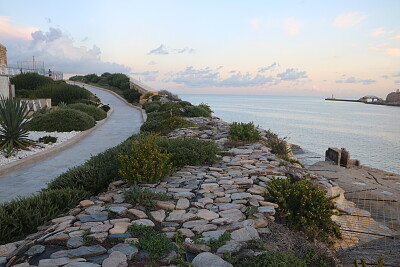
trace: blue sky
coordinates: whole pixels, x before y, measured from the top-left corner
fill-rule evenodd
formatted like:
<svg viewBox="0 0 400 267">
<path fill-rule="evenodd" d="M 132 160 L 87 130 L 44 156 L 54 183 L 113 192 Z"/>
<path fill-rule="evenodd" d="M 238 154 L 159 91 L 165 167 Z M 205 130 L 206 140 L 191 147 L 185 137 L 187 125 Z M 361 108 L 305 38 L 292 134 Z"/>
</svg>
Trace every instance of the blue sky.
<svg viewBox="0 0 400 267">
<path fill-rule="evenodd" d="M 29 60 L 32 56 L 46 63 L 46 67 L 70 73 L 83 73 L 122 72 L 131 75 L 157 89 L 167 89 L 177 93 L 214 93 L 290 95 L 347 96 L 355 97 L 373 93 L 382 97 L 400 85 L 400 1 L 237 1 L 233 0 L 227 1 L 68 1 L 68 5 L 50 1 L 0 1 L 0 43 L 7 45 L 9 64 L 15 64 L 19 61 Z"/>
</svg>

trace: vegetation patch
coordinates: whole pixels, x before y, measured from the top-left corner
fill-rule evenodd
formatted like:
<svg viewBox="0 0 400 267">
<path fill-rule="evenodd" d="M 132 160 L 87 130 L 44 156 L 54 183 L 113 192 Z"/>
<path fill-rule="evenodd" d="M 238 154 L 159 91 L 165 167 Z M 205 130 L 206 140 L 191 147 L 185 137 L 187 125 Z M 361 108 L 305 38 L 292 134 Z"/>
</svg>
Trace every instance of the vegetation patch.
<svg viewBox="0 0 400 267">
<path fill-rule="evenodd" d="M 334 197 L 326 197 L 326 192 L 321 190 L 315 185 L 306 180 L 293 182 L 289 179 L 284 179 L 281 178 L 272 180 L 267 184 L 268 190 L 267 200 L 279 205 L 277 210 L 282 220 L 289 228 L 303 231 L 310 236 L 320 239 L 325 242 L 331 242 L 337 238 L 341 238 L 341 232 L 338 224 L 330 218 L 334 213 L 335 205 L 333 201 Z"/>
<path fill-rule="evenodd" d="M 51 143 L 56 143 L 57 141 L 57 137 L 52 136 L 48 135 L 46 136 L 40 137 L 38 140 L 38 142 L 46 144 Z"/>
<path fill-rule="evenodd" d="M 211 113 L 209 109 L 206 109 L 200 106 L 186 106 L 184 109 L 184 116 L 189 117 L 210 117 L 211 115 Z"/>
<path fill-rule="evenodd" d="M 141 135 L 138 141 L 132 142 L 131 146 L 131 150 L 129 154 L 121 154 L 117 156 L 120 162 L 120 166 L 119 173 L 122 179 L 131 184 L 142 183 L 156 183 L 162 178 L 173 172 L 173 166 L 170 160 L 171 158 L 171 154 L 167 152 L 163 147 L 159 146 L 160 137 L 156 135 Z"/>
<path fill-rule="evenodd" d="M 155 200 L 159 200 L 163 201 L 172 199 L 171 198 L 171 196 L 165 193 L 156 193 L 150 190 L 151 189 L 143 188 L 141 187 L 136 185 L 132 185 L 128 190 L 124 191 L 124 194 L 126 198 L 126 201 L 134 205 L 138 205 L 142 206 L 146 208 L 153 208 L 157 205 L 156 204 Z"/>
<path fill-rule="evenodd" d="M 139 242 L 132 244 L 136 246 L 141 250 L 147 251 L 151 258 L 159 258 L 164 256 L 172 250 L 174 246 L 173 246 L 172 242 L 168 239 L 166 235 L 158 232 L 151 227 L 142 225 L 129 225 L 129 231 L 132 236 L 139 239 Z"/>
<path fill-rule="evenodd" d="M 107 189 L 108 185 L 112 182 L 118 179 L 118 171 L 120 167 L 120 163 L 118 159 L 118 154 L 126 154 L 129 152 L 130 146 L 133 140 L 137 139 L 137 136 L 132 136 L 122 143 L 94 156 L 83 164 L 68 170 L 56 178 L 48 184 L 48 190 L 61 189 L 66 188 L 83 189 L 95 195 L 100 193 Z"/>
<path fill-rule="evenodd" d="M 67 108 L 81 111 L 91 116 L 97 121 L 99 121 L 104 119 L 107 117 L 107 113 L 103 110 L 93 105 L 88 105 L 81 103 L 75 103 L 77 104 L 72 104 L 67 106 Z"/>
<path fill-rule="evenodd" d="M 96 123 L 93 117 L 81 111 L 69 109 L 60 109 L 46 114 L 33 117 L 27 124 L 27 129 L 34 131 L 41 131 L 52 132 L 56 131 L 59 132 L 82 131 L 89 129 L 95 126 Z"/>
<path fill-rule="evenodd" d="M 50 190 L 42 192 L 36 195 L 24 198 L 20 197 L 10 202 L 7 202 L 0 205 L 0 245 L 8 243 L 13 241 L 22 239 L 27 235 L 37 231 L 37 227 L 42 225 L 60 214 L 65 212 L 74 207 L 79 203 L 79 201 L 90 196 L 88 192 L 84 190 L 70 189 L 63 189 L 59 190 Z"/>
<path fill-rule="evenodd" d="M 52 105 L 57 105 L 62 102 L 64 102 L 67 104 L 71 104 L 78 100 L 83 99 L 89 99 L 91 95 L 89 91 L 81 87 L 75 85 L 71 85 L 64 82 L 55 82 L 51 84 L 42 85 L 35 90 L 34 95 L 38 98 L 51 98 L 52 102 Z"/>
<path fill-rule="evenodd" d="M 182 139 L 171 139 L 163 138 L 160 142 L 160 146 L 164 148 L 167 152 L 171 154 L 171 160 L 175 167 L 182 167 L 186 165 L 212 165 L 218 161 L 217 152 L 218 154 L 218 147 L 216 143 L 212 141 L 208 141 L 188 138 Z"/>
<path fill-rule="evenodd" d="M 213 252 L 216 252 L 218 248 L 219 248 L 224 245 L 231 240 L 231 235 L 228 231 L 223 234 L 217 239 L 213 239 L 213 238 L 207 241 L 205 241 L 201 239 L 196 239 L 193 241 L 197 244 L 204 244 L 210 247 Z"/>
<path fill-rule="evenodd" d="M 261 139 L 260 133 L 258 132 L 253 123 L 254 122 L 247 123 L 243 123 L 233 122 L 230 127 L 229 133 L 229 137 L 231 140 L 238 141 L 236 140 L 251 142 L 255 142 Z"/>
<path fill-rule="evenodd" d="M 10 82 L 15 85 L 16 94 L 18 95 L 19 91 L 22 90 L 34 90 L 40 86 L 41 86 L 54 83 L 52 79 L 36 73 L 23 73 L 25 74 L 20 74 L 15 76 L 10 79 Z"/>
<path fill-rule="evenodd" d="M 159 102 L 148 102 L 143 104 L 142 108 L 145 109 L 146 113 L 149 113 L 158 111 L 161 105 Z"/>
</svg>

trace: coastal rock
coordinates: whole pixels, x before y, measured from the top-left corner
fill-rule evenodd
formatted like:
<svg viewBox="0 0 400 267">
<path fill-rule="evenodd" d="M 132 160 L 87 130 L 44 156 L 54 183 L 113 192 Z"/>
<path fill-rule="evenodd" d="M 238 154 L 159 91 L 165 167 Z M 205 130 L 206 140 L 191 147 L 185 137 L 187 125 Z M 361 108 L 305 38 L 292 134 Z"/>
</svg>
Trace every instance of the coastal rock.
<svg viewBox="0 0 400 267">
<path fill-rule="evenodd" d="M 260 239 L 259 235 L 257 231 L 254 227 L 249 226 L 245 226 L 244 228 L 236 230 L 231 233 L 231 238 L 233 241 L 240 242 L 244 242 L 252 240 Z"/>
<path fill-rule="evenodd" d="M 91 215 L 85 216 L 84 217 L 79 220 L 84 223 L 87 222 L 102 222 L 108 219 L 108 215 L 107 212 L 99 212 L 101 213 L 96 213 Z"/>
<path fill-rule="evenodd" d="M 7 243 L 9 244 L 1 245 L 0 248 L 0 257 L 7 257 L 13 253 L 17 248 L 15 244 L 13 243 Z"/>
<path fill-rule="evenodd" d="M 110 254 L 115 251 L 117 251 L 121 252 L 126 255 L 126 256 L 128 260 L 132 260 L 134 256 L 138 253 L 138 248 L 135 246 L 129 244 L 121 243 L 116 245 L 107 251 Z"/>
<path fill-rule="evenodd" d="M 231 210 L 227 210 L 219 212 L 220 217 L 224 218 L 228 218 L 232 220 L 234 222 L 238 222 L 246 219 L 246 217 L 240 210 L 236 209 L 229 209 Z"/>
<path fill-rule="evenodd" d="M 127 259 L 126 255 L 123 253 L 119 251 L 113 251 L 108 258 L 103 261 L 102 267 L 126 267 L 128 266 Z"/>
<path fill-rule="evenodd" d="M 207 209 L 201 209 L 203 210 L 199 210 L 198 214 L 197 212 L 197 216 L 199 219 L 203 219 L 208 221 L 218 218 L 219 216 L 218 214 L 214 212 Z"/>
<path fill-rule="evenodd" d="M 156 203 L 157 207 L 158 207 L 165 210 L 174 210 L 175 206 L 175 204 L 171 202 L 165 201 L 157 201 Z"/>
<path fill-rule="evenodd" d="M 199 254 L 193 259 L 192 264 L 195 267 L 209 267 L 211 266 L 216 267 L 233 267 L 233 265 L 225 261 L 220 257 L 209 252 L 204 252 Z"/>
<path fill-rule="evenodd" d="M 151 227 L 154 227 L 155 225 L 151 220 L 147 219 L 141 219 L 137 220 L 132 221 L 132 223 L 130 224 L 143 225 Z"/>
<path fill-rule="evenodd" d="M 45 250 L 45 246 L 41 245 L 37 245 L 33 246 L 27 251 L 24 253 L 28 256 L 33 256 L 43 253 Z"/>
<path fill-rule="evenodd" d="M 69 239 L 67 243 L 67 247 L 70 248 L 77 248 L 83 245 L 83 238 L 81 237 L 73 237 Z"/>
<path fill-rule="evenodd" d="M 94 245 L 96 246 L 83 246 L 79 248 L 70 250 L 66 253 L 68 253 L 68 257 L 72 259 L 75 258 L 88 257 L 100 255 L 106 253 L 107 251 L 105 248 L 99 245 Z"/>
<path fill-rule="evenodd" d="M 187 210 L 185 209 L 189 208 L 190 204 L 189 200 L 185 198 L 184 198 L 177 200 L 176 209 L 179 210 Z"/>
<path fill-rule="evenodd" d="M 150 212 L 151 215 L 154 220 L 158 222 L 163 222 L 166 217 L 165 211 L 163 210 L 156 210 L 158 211 L 154 211 Z"/>
<path fill-rule="evenodd" d="M 144 219 L 149 217 L 142 211 L 137 209 L 136 209 L 130 209 L 129 208 L 128 213 L 140 219 Z"/>
</svg>

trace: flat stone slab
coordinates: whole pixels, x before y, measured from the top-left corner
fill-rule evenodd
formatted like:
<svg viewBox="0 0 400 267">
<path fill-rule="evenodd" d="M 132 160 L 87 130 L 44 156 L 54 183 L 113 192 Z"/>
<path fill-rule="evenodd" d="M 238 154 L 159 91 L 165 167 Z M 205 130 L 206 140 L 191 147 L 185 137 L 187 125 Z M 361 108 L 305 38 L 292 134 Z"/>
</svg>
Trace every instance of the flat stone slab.
<svg viewBox="0 0 400 267">
<path fill-rule="evenodd" d="M 43 253 L 45 250 L 45 246 L 39 245 L 34 245 L 36 246 L 32 246 L 29 250 L 24 253 L 29 256 L 33 256 Z"/>
<path fill-rule="evenodd" d="M 56 267 L 65 265 L 69 263 L 78 262 L 84 262 L 87 260 L 83 258 L 78 258 L 72 259 L 65 257 L 64 258 L 52 259 L 43 259 L 39 261 L 38 267 Z"/>
<path fill-rule="evenodd" d="M 106 253 L 107 251 L 105 248 L 99 245 L 94 245 L 96 246 L 83 246 L 76 249 L 69 250 L 68 253 L 67 252 L 69 258 L 70 258 L 90 257 L 100 255 Z"/>
<path fill-rule="evenodd" d="M 127 259 L 130 260 L 138 253 L 138 248 L 135 246 L 128 244 L 122 243 L 120 243 L 108 250 L 109 255 L 110 254 L 115 251 L 117 251 L 121 252 L 126 255 Z"/>
<path fill-rule="evenodd" d="M 128 266 L 127 259 L 126 255 L 123 253 L 119 251 L 113 251 L 108 258 L 103 261 L 102 267 L 126 267 Z"/>
<path fill-rule="evenodd" d="M 199 254 L 193 259 L 192 264 L 195 267 L 233 267 L 233 265 L 225 261 L 220 257 L 216 255 L 209 252 L 204 252 Z"/>
<path fill-rule="evenodd" d="M 101 265 L 93 263 L 87 262 L 73 262 L 71 263 L 67 263 L 69 264 L 62 266 L 65 267 L 101 267 Z"/>
<path fill-rule="evenodd" d="M 246 227 L 233 231 L 231 234 L 231 239 L 234 241 L 240 242 L 244 242 L 252 240 L 260 239 L 260 237 L 257 231 L 254 227 L 248 226 L 244 226 Z"/>
<path fill-rule="evenodd" d="M 83 217 L 79 220 L 84 223 L 89 222 L 102 222 L 108 219 L 108 213 L 106 212 L 99 212 L 101 213 L 97 213 Z"/>
</svg>

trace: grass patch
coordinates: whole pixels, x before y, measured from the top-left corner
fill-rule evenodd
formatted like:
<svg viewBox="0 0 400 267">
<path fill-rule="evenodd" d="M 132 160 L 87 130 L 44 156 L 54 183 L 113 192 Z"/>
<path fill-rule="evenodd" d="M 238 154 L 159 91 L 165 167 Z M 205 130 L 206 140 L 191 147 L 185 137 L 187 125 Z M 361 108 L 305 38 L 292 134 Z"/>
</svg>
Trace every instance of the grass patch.
<svg viewBox="0 0 400 267">
<path fill-rule="evenodd" d="M 155 200 L 160 200 L 162 201 L 169 200 L 173 197 L 165 193 L 156 193 L 150 190 L 151 189 L 143 188 L 141 187 L 136 185 L 132 185 L 128 190 L 124 191 L 124 194 L 127 202 L 132 204 L 133 205 L 140 205 L 146 208 L 153 208 L 157 205 L 156 204 Z"/>
<path fill-rule="evenodd" d="M 67 108 L 81 111 L 91 116 L 97 121 L 99 121 L 104 119 L 107 117 L 107 113 L 103 110 L 93 105 L 89 105 L 81 103 L 75 103 L 77 104 L 72 104 L 67 106 Z"/>
<path fill-rule="evenodd" d="M 141 250 L 149 252 L 150 258 L 159 258 L 165 255 L 170 252 L 173 248 L 172 242 L 168 239 L 166 235 L 158 232 L 151 227 L 142 225 L 129 225 L 129 231 L 133 237 L 138 238 L 139 242 L 133 244 Z"/>
<path fill-rule="evenodd" d="M 218 249 L 219 248 L 224 245 L 231 240 L 231 233 L 227 231 L 225 233 L 221 235 L 218 239 L 211 239 L 207 241 L 205 241 L 201 239 L 194 239 L 194 242 L 197 244 L 204 244 L 210 247 L 213 252 L 216 252 Z"/>
<path fill-rule="evenodd" d="M 247 123 L 243 123 L 233 122 L 230 127 L 229 133 L 229 137 L 231 140 L 238 141 L 242 141 L 255 142 L 261 139 L 260 133 L 258 132 L 253 123 L 254 122 Z"/>
</svg>

